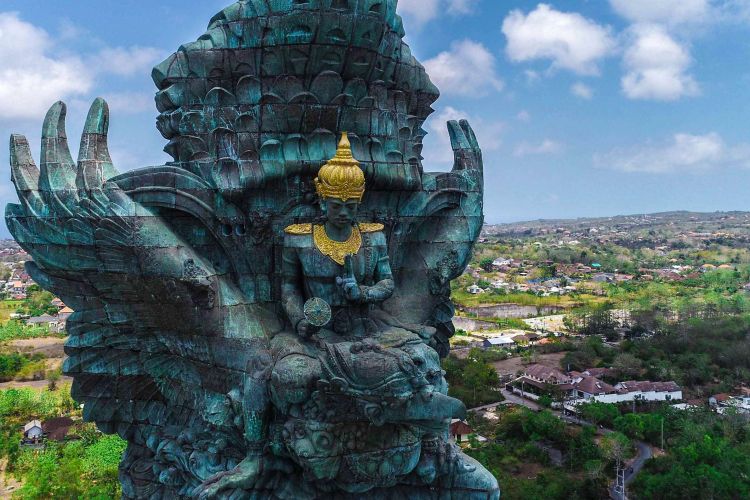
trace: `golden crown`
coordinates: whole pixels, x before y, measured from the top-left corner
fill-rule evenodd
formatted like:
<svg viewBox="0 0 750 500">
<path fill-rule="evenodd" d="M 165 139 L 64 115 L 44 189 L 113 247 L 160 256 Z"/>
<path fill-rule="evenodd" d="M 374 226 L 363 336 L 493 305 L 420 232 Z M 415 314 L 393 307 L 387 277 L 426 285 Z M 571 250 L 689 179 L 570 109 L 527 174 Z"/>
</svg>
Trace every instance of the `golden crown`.
<svg viewBox="0 0 750 500">
<path fill-rule="evenodd" d="M 336 198 L 345 202 L 354 199 L 361 201 L 365 190 L 365 177 L 358 161 L 353 157 L 347 133 L 343 132 L 342 136 L 335 156 L 321 168 L 315 180 L 316 191 L 321 198 Z"/>
</svg>

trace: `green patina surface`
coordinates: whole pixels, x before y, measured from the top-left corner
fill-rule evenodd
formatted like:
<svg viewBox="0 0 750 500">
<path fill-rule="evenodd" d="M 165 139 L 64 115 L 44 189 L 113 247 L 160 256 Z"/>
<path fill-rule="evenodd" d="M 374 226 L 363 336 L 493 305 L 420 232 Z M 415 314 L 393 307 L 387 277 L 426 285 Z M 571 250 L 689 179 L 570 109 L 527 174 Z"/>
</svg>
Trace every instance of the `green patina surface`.
<svg viewBox="0 0 750 500">
<path fill-rule="evenodd" d="M 40 166 L 36 166 L 24 136 L 11 137 L 11 168 L 20 203 L 7 206 L 6 221 L 15 238 L 35 259 L 26 267 L 34 279 L 76 311 L 68 321 L 66 373 L 74 377 L 73 396 L 84 405 L 84 418 L 129 441 L 120 470 L 125 498 L 355 498 L 365 493 L 374 498 L 498 498 L 496 479 L 448 441 L 448 422 L 464 412 L 463 404 L 450 397 L 439 365 L 453 333 L 449 283 L 465 269 L 483 222 L 482 156 L 474 134 L 467 122 L 448 122 L 456 162 L 451 173 L 425 173 L 421 158 L 423 126 L 439 93 L 403 41 L 404 33 L 395 0 L 249 0 L 236 3 L 215 16 L 199 40 L 185 45 L 153 70 L 159 126 L 174 161 L 118 175 L 107 152 L 108 110 L 105 101 L 96 99 L 87 118 L 77 163 L 70 157 L 65 129 L 65 104 L 55 103 L 44 121 Z M 357 219 L 384 228 L 366 236 L 350 279 L 367 294 L 339 296 L 334 284 L 319 293 L 345 321 L 324 326 L 313 339 L 301 334 L 289 297 L 309 298 L 310 279 L 334 282 L 345 270 L 335 263 L 316 266 L 322 257 L 306 242 L 293 242 L 283 229 L 292 224 L 326 222 L 313 181 L 322 164 L 334 156 L 339 134 L 348 131 L 352 152 L 364 171 L 367 186 Z M 284 272 L 292 247 L 311 250 L 295 253 L 300 271 Z M 391 274 L 366 265 L 375 253 Z M 393 284 L 377 289 L 384 276 Z"/>
</svg>

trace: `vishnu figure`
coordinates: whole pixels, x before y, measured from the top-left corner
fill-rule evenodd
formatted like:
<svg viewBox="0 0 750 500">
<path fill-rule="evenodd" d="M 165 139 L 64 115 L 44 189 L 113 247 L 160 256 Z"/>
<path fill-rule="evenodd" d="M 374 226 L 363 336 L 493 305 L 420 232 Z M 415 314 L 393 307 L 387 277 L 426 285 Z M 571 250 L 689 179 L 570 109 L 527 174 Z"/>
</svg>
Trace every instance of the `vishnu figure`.
<svg viewBox="0 0 750 500">
<path fill-rule="evenodd" d="M 428 340 L 434 332 L 433 328 L 404 325 L 378 307 L 394 293 L 394 285 L 383 224 L 357 222 L 357 213 L 365 191 L 365 176 L 357 160 L 353 157 L 347 134 L 343 133 L 336 156 L 321 168 L 315 182 L 316 189 L 325 220 L 324 224 L 298 224 L 287 227 L 283 250 L 282 289 L 283 305 L 294 332 L 304 339 L 320 331 L 328 342 L 338 338 L 361 338 L 371 336 L 393 327 L 405 329 L 418 334 Z M 323 299 L 331 308 L 331 319 L 326 325 L 312 325 L 305 315 L 304 304 L 311 298 Z"/>
</svg>

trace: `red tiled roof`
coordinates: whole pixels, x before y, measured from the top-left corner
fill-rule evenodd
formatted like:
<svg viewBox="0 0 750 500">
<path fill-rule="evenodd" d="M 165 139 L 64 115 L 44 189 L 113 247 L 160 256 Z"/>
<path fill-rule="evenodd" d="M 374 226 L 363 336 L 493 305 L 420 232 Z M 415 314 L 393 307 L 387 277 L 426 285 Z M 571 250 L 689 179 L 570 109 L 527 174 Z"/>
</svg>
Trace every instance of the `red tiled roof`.
<svg viewBox="0 0 750 500">
<path fill-rule="evenodd" d="M 576 389 L 583 392 L 594 395 L 605 394 L 609 394 L 617 392 L 614 387 L 594 377 L 585 377 L 575 385 Z"/>
<path fill-rule="evenodd" d="M 674 392 L 682 390 L 674 381 L 664 382 L 636 381 L 628 381 L 619 383 L 621 392 L 638 392 L 636 391 L 645 392 Z"/>
<path fill-rule="evenodd" d="M 565 374 L 561 371 L 557 369 L 538 364 L 533 364 L 524 369 L 524 374 L 529 377 L 549 383 L 555 384 L 556 383 L 566 383 L 570 382 L 570 377 Z"/>
<path fill-rule="evenodd" d="M 458 435 L 468 435 L 474 432 L 472 428 L 464 421 L 459 420 L 454 422 L 450 425 L 450 434 L 455 436 Z"/>
</svg>

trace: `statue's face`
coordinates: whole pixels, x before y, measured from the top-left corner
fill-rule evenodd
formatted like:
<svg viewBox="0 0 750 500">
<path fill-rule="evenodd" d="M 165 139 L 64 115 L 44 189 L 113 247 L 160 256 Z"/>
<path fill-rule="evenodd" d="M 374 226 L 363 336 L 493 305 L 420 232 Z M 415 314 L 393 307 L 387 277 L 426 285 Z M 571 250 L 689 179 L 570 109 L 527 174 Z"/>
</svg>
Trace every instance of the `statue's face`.
<svg viewBox="0 0 750 500">
<path fill-rule="evenodd" d="M 336 227 L 341 228 L 352 225 L 356 219 L 357 214 L 360 203 L 356 200 L 349 200 L 345 202 L 339 199 L 332 198 L 328 198 L 322 201 L 322 207 L 328 221 Z"/>
</svg>

